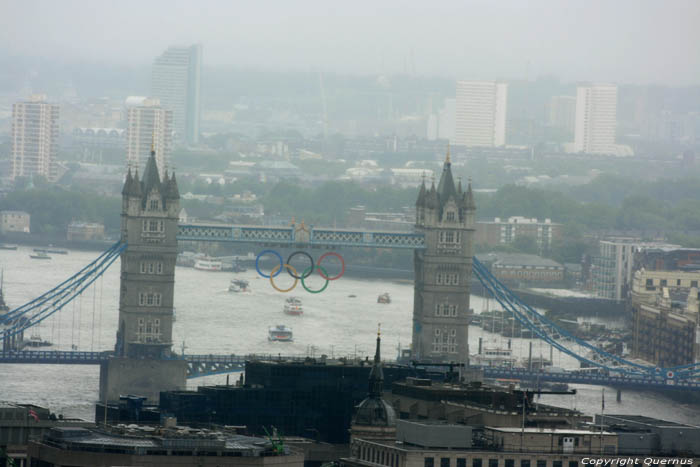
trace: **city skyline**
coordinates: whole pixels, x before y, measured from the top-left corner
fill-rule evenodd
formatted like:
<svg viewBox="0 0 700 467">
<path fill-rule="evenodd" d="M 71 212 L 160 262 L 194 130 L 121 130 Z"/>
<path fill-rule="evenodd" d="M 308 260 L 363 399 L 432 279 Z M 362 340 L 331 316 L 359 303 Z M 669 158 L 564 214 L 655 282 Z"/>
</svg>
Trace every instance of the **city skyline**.
<svg viewBox="0 0 700 467">
<path fill-rule="evenodd" d="M 652 2 L 538 2 L 532 5 L 519 2 L 492 5 L 482 2 L 448 2 L 435 6 L 384 4 L 329 8 L 315 1 L 274 8 L 247 5 L 244 9 L 217 2 L 205 11 L 183 1 L 173 5 L 180 15 L 162 15 L 163 3 L 155 2 L 139 6 L 140 15 L 132 15 L 128 4 L 119 8 L 76 1 L 71 9 L 40 0 L 1 7 L 3 16 L 16 18 L 0 35 L 0 44 L 8 56 L 54 57 L 61 60 L 121 64 L 145 64 L 171 44 L 203 43 L 207 49 L 207 61 L 215 66 L 230 65 L 270 70 L 290 70 L 372 74 L 414 73 L 420 75 L 479 80 L 488 79 L 508 80 L 555 74 L 567 81 L 602 81 L 640 83 L 698 84 L 700 59 L 693 49 L 699 34 L 694 26 L 700 17 L 700 4 L 688 1 L 663 4 Z M 151 26 L 155 17 L 159 18 L 158 34 Z M 86 12 L 86 16 L 69 13 L 77 9 Z M 82 17 L 91 17 L 97 20 L 86 23 Z M 656 30 L 653 39 L 645 31 Z M 83 41 L 80 49 L 71 45 Z M 644 54 L 630 53 L 642 49 Z"/>
</svg>

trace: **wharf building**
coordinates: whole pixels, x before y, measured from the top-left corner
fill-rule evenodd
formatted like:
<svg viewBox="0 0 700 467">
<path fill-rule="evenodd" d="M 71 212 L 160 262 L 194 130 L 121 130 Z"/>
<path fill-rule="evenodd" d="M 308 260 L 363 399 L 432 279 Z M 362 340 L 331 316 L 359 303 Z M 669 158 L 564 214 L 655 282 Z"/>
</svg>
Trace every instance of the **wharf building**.
<svg viewBox="0 0 700 467">
<path fill-rule="evenodd" d="M 45 95 L 33 95 L 27 100 L 13 104 L 11 136 L 11 178 L 24 177 L 39 175 L 50 181 L 55 181 L 57 177 L 55 162 L 58 151 L 59 105 L 48 103 Z"/>
<path fill-rule="evenodd" d="M 700 270 L 649 271 L 642 268 L 634 273 L 628 306 L 633 330 L 632 349 L 633 355 L 661 367 L 684 365 L 700 362 L 700 302 L 699 297 Z"/>
<path fill-rule="evenodd" d="M 118 328 L 115 347 L 115 357 L 100 365 L 100 400 L 116 401 L 123 394 L 138 394 L 154 401 L 158 400 L 160 391 L 185 388 L 187 362 L 171 357 L 174 298 L 174 279 L 177 251 L 177 238 L 178 216 L 180 211 L 179 194 L 175 175 L 169 176 L 167 170 L 162 180 L 159 174 L 154 150 L 152 150 L 141 179 L 137 168 L 134 175 L 129 169 L 122 191 L 121 242 L 127 246 L 121 255 L 121 266 Z"/>
<path fill-rule="evenodd" d="M 183 141 L 191 145 L 197 144 L 199 140 L 200 128 L 200 101 L 202 54 L 202 47 L 199 43 L 188 47 L 181 47 L 171 46 L 161 55 L 155 59 L 152 68 L 152 82 L 151 93 L 154 97 L 159 99 L 163 107 L 173 112 L 173 127 L 178 141 Z"/>
<path fill-rule="evenodd" d="M 414 298 L 412 344 L 412 358 L 419 360 L 468 362 L 468 336 L 470 285 L 472 270 L 472 250 L 476 208 L 470 182 L 466 191 L 462 190 L 461 181 L 456 187 L 452 176 L 449 147 L 437 189 L 434 182 L 428 190 L 423 182 L 416 203 L 416 232 L 424 234 L 426 249 L 414 251 Z"/>
</svg>

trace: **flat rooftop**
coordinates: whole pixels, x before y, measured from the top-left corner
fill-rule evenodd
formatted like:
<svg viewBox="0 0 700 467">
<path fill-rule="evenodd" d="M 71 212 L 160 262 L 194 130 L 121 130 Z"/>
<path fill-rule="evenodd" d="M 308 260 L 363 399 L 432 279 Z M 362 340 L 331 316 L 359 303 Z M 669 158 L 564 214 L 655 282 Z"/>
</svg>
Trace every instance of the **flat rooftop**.
<svg viewBox="0 0 700 467">
<path fill-rule="evenodd" d="M 695 425 L 691 425 L 658 419 L 653 418 L 641 415 L 608 414 L 603 415 L 607 424 L 611 424 L 611 418 L 622 421 L 626 421 L 634 423 L 643 424 L 655 427 L 667 427 L 690 428 L 700 428 L 700 426 Z"/>
</svg>

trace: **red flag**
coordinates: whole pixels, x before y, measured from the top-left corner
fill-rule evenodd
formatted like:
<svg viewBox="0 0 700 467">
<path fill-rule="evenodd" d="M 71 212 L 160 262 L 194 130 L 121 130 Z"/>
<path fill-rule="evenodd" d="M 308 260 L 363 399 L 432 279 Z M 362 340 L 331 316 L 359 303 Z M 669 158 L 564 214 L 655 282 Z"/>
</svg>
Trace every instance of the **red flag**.
<svg viewBox="0 0 700 467">
<path fill-rule="evenodd" d="M 34 418 L 35 422 L 39 422 L 39 418 L 37 413 L 32 409 L 29 409 L 29 415 Z"/>
</svg>

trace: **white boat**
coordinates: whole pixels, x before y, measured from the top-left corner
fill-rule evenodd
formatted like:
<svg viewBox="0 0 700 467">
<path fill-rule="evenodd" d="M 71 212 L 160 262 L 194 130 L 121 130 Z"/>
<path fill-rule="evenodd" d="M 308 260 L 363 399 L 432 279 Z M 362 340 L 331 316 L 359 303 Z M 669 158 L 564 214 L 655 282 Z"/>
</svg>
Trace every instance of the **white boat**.
<svg viewBox="0 0 700 467">
<path fill-rule="evenodd" d="M 216 260 L 209 258 L 202 258 L 204 259 L 199 259 L 195 262 L 194 267 L 196 269 L 206 271 L 222 271 L 222 261 Z"/>
<path fill-rule="evenodd" d="M 247 280 L 239 279 L 232 279 L 228 288 L 229 292 L 233 292 L 237 293 L 242 292 L 250 292 L 249 283 Z"/>
<path fill-rule="evenodd" d="M 472 355 L 470 358 L 471 363 L 481 366 L 498 367 L 514 367 L 517 360 L 512 354 L 512 349 L 497 347 L 485 347 L 480 354 Z"/>
<path fill-rule="evenodd" d="M 388 292 L 378 296 L 377 301 L 377 303 L 383 304 L 387 304 L 391 303 L 391 299 L 389 294 Z"/>
<path fill-rule="evenodd" d="M 303 309 L 301 301 L 298 297 L 290 297 L 286 299 L 283 310 L 285 314 L 294 315 L 303 315 Z"/>
<path fill-rule="evenodd" d="M 293 336 L 291 328 L 289 328 L 283 325 L 277 325 L 268 329 L 268 340 L 270 341 L 289 342 L 293 341 Z"/>
</svg>

